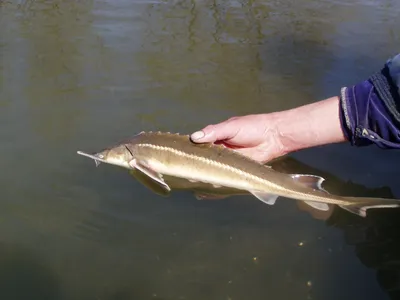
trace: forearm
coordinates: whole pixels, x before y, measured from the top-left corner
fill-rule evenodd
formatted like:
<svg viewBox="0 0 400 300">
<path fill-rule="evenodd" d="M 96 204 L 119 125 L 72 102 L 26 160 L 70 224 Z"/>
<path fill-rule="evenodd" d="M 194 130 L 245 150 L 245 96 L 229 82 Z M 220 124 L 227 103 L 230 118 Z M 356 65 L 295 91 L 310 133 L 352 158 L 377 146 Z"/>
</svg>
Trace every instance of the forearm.
<svg viewBox="0 0 400 300">
<path fill-rule="evenodd" d="M 276 123 L 276 131 L 284 153 L 287 153 L 303 149 L 322 145 L 342 142 L 346 141 L 341 125 L 339 114 L 340 105 L 339 104 L 339 97 L 331 97 L 331 98 L 282 112 L 275 113 Z"/>
<path fill-rule="evenodd" d="M 311 147 L 347 141 L 354 146 L 362 146 L 374 144 L 382 148 L 393 148 L 400 149 L 400 53 L 398 55 L 387 61 L 384 68 L 366 80 L 353 86 L 342 88 L 340 96 L 335 97 L 286 111 L 275 113 L 278 139 L 282 146 L 283 154 Z"/>
</svg>

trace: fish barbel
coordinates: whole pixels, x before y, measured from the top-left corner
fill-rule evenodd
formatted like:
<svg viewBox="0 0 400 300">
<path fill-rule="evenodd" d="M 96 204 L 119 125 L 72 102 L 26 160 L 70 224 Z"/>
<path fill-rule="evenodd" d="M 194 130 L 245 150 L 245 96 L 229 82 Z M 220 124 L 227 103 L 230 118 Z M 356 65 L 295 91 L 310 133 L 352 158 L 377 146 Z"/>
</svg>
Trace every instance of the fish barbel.
<svg viewBox="0 0 400 300">
<path fill-rule="evenodd" d="M 365 217 L 367 208 L 389 208 L 400 207 L 400 199 L 373 198 L 367 197 L 349 197 L 330 194 L 322 187 L 323 178 L 318 176 L 305 174 L 292 174 L 280 173 L 265 165 L 224 146 L 211 143 L 197 144 L 191 141 L 188 135 L 158 132 L 141 132 L 135 136 L 112 147 L 107 148 L 95 154 L 90 154 L 80 151 L 76 153 L 95 160 L 97 166 L 102 162 L 134 170 L 142 177 L 142 183 L 147 179 L 147 187 L 155 186 L 161 194 L 167 194 L 172 190 L 163 178 L 163 175 L 185 179 L 193 183 L 198 182 L 211 185 L 215 188 L 230 188 L 250 193 L 266 204 L 273 205 L 279 196 L 303 201 L 316 209 L 325 211 L 329 210 L 328 204 L 333 204 L 360 216 Z"/>
</svg>

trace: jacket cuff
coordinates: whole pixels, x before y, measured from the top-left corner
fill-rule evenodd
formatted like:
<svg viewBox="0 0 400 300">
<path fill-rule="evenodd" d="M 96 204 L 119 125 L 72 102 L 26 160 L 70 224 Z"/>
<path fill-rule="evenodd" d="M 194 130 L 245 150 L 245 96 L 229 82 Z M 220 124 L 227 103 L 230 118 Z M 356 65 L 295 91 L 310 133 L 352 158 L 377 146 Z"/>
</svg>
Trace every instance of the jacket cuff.
<svg viewBox="0 0 400 300">
<path fill-rule="evenodd" d="M 350 87 L 345 87 L 341 89 L 340 102 L 340 119 L 343 132 L 350 143 L 354 146 L 364 146 L 374 144 L 381 148 L 395 148 L 400 149 L 400 102 L 398 88 L 392 79 L 390 65 L 386 64 L 384 68 L 378 73 L 374 74 L 369 79 Z"/>
</svg>

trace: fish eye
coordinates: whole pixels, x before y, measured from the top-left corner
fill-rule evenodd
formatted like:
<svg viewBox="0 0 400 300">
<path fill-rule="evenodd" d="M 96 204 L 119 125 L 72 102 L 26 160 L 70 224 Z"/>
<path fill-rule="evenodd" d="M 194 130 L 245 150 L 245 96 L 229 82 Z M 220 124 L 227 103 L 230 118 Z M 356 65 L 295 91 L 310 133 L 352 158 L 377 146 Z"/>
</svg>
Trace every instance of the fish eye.
<svg viewBox="0 0 400 300">
<path fill-rule="evenodd" d="M 98 154 L 97 157 L 101 159 L 105 158 L 104 157 L 104 155 L 100 154 Z"/>
</svg>

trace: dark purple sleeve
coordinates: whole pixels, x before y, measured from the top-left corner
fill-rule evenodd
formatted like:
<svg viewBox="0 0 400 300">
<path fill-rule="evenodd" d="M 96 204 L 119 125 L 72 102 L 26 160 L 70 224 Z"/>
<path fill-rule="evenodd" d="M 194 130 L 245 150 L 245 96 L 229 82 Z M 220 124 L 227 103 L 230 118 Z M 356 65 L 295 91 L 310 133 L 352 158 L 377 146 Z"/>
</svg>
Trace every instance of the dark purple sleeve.
<svg viewBox="0 0 400 300">
<path fill-rule="evenodd" d="M 344 133 L 349 142 L 354 146 L 364 146 L 374 144 L 381 148 L 392 149 L 400 149 L 400 53 L 387 61 L 382 70 L 375 74 L 368 79 L 353 86 L 342 88 L 340 98 L 340 115 L 341 125 Z"/>
</svg>

